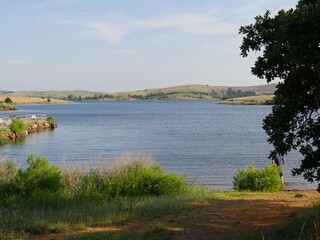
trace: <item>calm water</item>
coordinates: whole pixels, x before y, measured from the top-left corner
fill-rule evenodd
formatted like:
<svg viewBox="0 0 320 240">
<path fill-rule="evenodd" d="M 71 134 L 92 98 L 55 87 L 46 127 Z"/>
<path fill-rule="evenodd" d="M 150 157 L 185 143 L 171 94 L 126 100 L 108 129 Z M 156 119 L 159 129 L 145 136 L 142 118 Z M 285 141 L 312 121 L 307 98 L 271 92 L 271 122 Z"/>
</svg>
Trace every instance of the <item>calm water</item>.
<svg viewBox="0 0 320 240">
<path fill-rule="evenodd" d="M 175 172 L 188 175 L 190 179 L 207 184 L 212 188 L 228 189 L 232 187 L 232 178 L 236 171 L 238 166 L 245 167 L 253 161 L 258 168 L 271 161 L 267 158 L 271 147 L 267 142 L 267 137 L 262 128 L 262 120 L 271 110 L 271 106 L 236 106 L 220 105 L 213 101 L 115 101 L 113 102 L 84 102 L 62 105 L 24 105 L 20 107 L 19 113 L 44 113 L 54 116 L 59 127 L 53 131 L 49 131 L 29 136 L 24 141 L 0 147 L 0 157 L 24 163 L 30 153 L 47 156 L 52 163 L 71 162 L 81 162 L 90 165 L 99 164 L 105 159 L 110 160 L 127 152 L 150 155 L 169 172 Z M 285 169 L 285 178 L 290 188 L 306 188 L 315 187 L 300 178 L 291 177 L 291 168 L 299 166 L 299 155 L 291 154 L 287 157 L 288 163 Z M 8 115 L 8 113 L 1 113 L 1 115 Z"/>
</svg>

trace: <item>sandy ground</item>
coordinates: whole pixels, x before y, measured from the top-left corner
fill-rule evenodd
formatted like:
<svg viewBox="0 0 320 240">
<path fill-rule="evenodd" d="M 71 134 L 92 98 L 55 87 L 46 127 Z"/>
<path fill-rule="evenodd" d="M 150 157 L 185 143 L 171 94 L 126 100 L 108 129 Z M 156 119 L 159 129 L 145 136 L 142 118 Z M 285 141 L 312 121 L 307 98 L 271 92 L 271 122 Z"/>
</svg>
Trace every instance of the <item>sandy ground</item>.
<svg viewBox="0 0 320 240">
<path fill-rule="evenodd" d="M 1 95 L 0 96 L 0 101 L 4 102 L 5 98 L 10 97 L 14 104 L 40 104 L 57 103 L 69 103 L 66 101 L 55 99 L 50 99 L 50 102 L 48 102 L 46 98 L 42 99 L 42 98 L 31 97 L 21 96 Z"/>
<path fill-rule="evenodd" d="M 300 211 L 313 205 L 316 200 L 319 199 L 319 193 L 315 190 L 286 190 L 276 194 L 261 194 L 246 196 L 234 196 L 226 198 L 219 198 L 215 200 L 199 202 L 193 203 L 188 210 L 179 214 L 169 215 L 156 219 L 149 219 L 147 223 L 143 221 L 145 220 L 132 222 L 119 225 L 113 225 L 105 227 L 91 228 L 81 232 L 65 233 L 40 236 L 30 236 L 30 239 L 63 239 L 67 236 L 76 235 L 93 232 L 123 231 L 130 232 L 138 232 L 150 225 L 156 224 L 160 224 L 172 234 L 174 240 L 182 240 L 186 239 L 191 240 L 220 240 L 239 239 L 243 234 L 254 233 L 262 233 L 279 224 L 287 222 L 293 216 Z"/>
</svg>

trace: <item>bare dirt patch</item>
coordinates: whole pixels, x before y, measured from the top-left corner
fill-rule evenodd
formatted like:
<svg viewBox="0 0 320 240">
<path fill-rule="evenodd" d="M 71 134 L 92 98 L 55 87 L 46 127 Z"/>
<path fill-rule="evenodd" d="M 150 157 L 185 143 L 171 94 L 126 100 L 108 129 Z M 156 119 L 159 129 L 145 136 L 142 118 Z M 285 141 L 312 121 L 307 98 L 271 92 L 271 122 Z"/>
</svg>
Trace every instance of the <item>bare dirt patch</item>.
<svg viewBox="0 0 320 240">
<path fill-rule="evenodd" d="M 319 197 L 319 193 L 315 190 L 286 190 L 273 194 L 256 194 L 242 195 L 244 194 L 233 195 L 217 194 L 217 198 L 207 201 L 193 202 L 187 210 L 179 214 L 168 215 L 157 219 L 142 219 L 137 221 L 127 222 L 120 225 L 116 224 L 104 227 L 90 228 L 85 231 L 69 233 L 47 235 L 41 236 L 30 236 L 30 239 L 63 239 L 68 236 L 82 235 L 86 233 L 115 231 L 120 232 L 142 232 L 151 226 L 160 225 L 169 232 L 174 240 L 212 240 L 210 239 L 221 240 L 238 239 L 242 236 L 249 233 L 257 233 L 264 232 L 277 225 L 288 222 L 292 216 L 307 208 L 312 206 Z"/>
<path fill-rule="evenodd" d="M 313 204 L 319 196 L 318 192 L 314 190 L 302 191 L 293 190 L 291 191 L 287 190 L 276 194 L 268 194 L 247 196 L 231 197 L 227 199 L 221 199 L 210 202 L 205 202 L 201 204 L 186 216 L 178 218 L 176 221 L 183 225 L 184 231 L 176 235 L 175 239 L 186 239 L 190 240 L 213 239 L 221 240 L 232 239 L 237 239 L 237 236 L 254 232 L 263 232 L 276 225 L 289 221 L 290 217 Z"/>
</svg>

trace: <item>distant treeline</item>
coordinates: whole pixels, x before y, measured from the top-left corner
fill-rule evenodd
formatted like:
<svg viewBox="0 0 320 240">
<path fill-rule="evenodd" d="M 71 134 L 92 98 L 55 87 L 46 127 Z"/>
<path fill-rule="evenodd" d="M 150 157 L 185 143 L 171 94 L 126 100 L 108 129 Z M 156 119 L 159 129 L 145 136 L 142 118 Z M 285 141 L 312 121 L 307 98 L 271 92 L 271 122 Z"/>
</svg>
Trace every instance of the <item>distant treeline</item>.
<svg viewBox="0 0 320 240">
<path fill-rule="evenodd" d="M 212 90 L 211 92 L 203 92 L 199 91 L 185 92 L 186 93 L 180 92 L 171 92 L 167 93 L 161 92 L 155 93 L 151 93 L 144 96 L 140 95 L 131 95 L 128 97 L 133 98 L 139 100 L 165 100 L 170 99 L 170 95 L 181 94 L 187 94 L 191 96 L 196 99 L 207 99 L 206 96 L 213 97 L 211 98 L 225 99 L 241 97 L 254 96 L 257 94 L 253 91 L 244 91 L 238 90 L 236 91 L 229 88 L 227 90 L 223 90 L 219 92 L 217 91 Z"/>
<path fill-rule="evenodd" d="M 255 96 L 256 96 L 256 93 L 253 91 L 244 91 L 244 92 L 240 90 L 235 91 L 230 88 L 229 87 L 226 91 L 222 91 L 221 97 L 217 97 L 219 96 L 219 94 L 215 94 L 215 92 L 214 90 L 211 92 L 212 96 L 216 96 L 217 98 L 226 99 L 242 97 Z"/>
<path fill-rule="evenodd" d="M 94 100 L 122 100 L 126 99 L 145 100 L 161 100 L 178 99 L 182 95 L 191 99 L 196 99 L 200 100 L 216 98 L 219 99 L 225 99 L 241 97 L 254 96 L 257 94 L 253 91 L 244 91 L 238 90 L 236 91 L 231 88 L 227 88 L 226 90 L 218 91 L 213 90 L 210 92 L 193 91 L 189 92 L 181 92 L 175 91 L 166 93 L 164 92 L 150 93 L 145 95 L 133 94 L 129 94 L 125 97 L 126 96 L 117 97 L 111 94 L 96 94 L 92 96 L 70 95 L 65 97 L 61 97 L 60 99 L 70 101 Z"/>
<path fill-rule="evenodd" d="M 114 99 L 115 97 L 113 95 L 109 94 L 103 94 L 105 95 L 99 94 L 101 95 L 96 94 L 93 96 L 84 96 L 78 95 L 80 96 L 72 95 L 68 95 L 67 97 L 63 97 L 61 98 L 62 100 L 73 101 L 92 100 L 99 100 L 110 99 Z"/>
</svg>

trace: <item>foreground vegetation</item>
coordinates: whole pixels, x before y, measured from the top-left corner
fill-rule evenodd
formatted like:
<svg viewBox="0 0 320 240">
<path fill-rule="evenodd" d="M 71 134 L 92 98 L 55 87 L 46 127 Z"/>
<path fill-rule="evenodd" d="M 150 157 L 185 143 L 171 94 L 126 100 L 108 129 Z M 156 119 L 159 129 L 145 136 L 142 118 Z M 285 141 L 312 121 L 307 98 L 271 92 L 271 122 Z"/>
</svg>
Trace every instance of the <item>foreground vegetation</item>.
<svg viewBox="0 0 320 240">
<path fill-rule="evenodd" d="M 27 169 L 19 168 L 12 162 L 3 162 L 0 166 L 0 216 L 0 230 L 2 238 L 13 233 L 34 234 L 43 234 L 68 230 L 75 230 L 118 222 L 144 215 L 153 216 L 179 210 L 186 199 L 178 197 L 190 191 L 187 186 L 186 179 L 173 174 L 166 174 L 161 167 L 143 158 L 128 158 L 123 165 L 109 169 L 92 169 L 87 172 L 69 167 L 60 168 L 54 165 L 50 165 L 46 157 L 39 156 L 35 158 L 31 154 L 27 161 Z"/>
<path fill-rule="evenodd" d="M 0 239 L 25 238 L 35 235 L 51 234 L 66 234 L 65 239 L 173 239 L 185 227 L 183 221 L 191 222 L 198 221 L 204 216 L 196 211 L 204 207 L 215 209 L 216 203 L 222 200 L 228 209 L 230 203 L 236 200 L 252 202 L 256 204 L 257 200 L 251 201 L 251 199 L 268 197 L 273 199 L 278 197 L 278 193 L 236 192 L 232 191 L 226 192 L 209 191 L 205 186 L 190 185 L 186 178 L 164 172 L 161 167 L 145 156 L 135 156 L 129 155 L 116 161 L 122 164 L 108 165 L 102 169 L 92 169 L 85 171 L 80 168 L 69 166 L 59 167 L 55 165 L 51 165 L 46 157 L 29 155 L 26 166 L 19 169 L 15 163 L 8 161 L 1 162 L 0 167 Z M 319 227 L 318 220 L 320 207 L 318 205 L 295 216 L 289 226 L 294 230 L 286 231 L 287 225 L 283 225 L 272 231 L 263 231 L 265 239 L 315 239 Z M 244 239 L 260 239 L 262 235 L 258 237 L 252 232 L 244 235 Z M 80 231 L 93 231 L 93 233 L 80 234 L 79 236 L 69 236 Z M 176 223 L 172 220 L 167 221 L 169 215 L 171 219 L 182 219 L 182 223 Z M 217 218 L 208 212 L 209 218 Z M 250 205 L 245 206 L 250 210 Z M 49 238 L 54 239 L 54 235 Z"/>
<path fill-rule="evenodd" d="M 233 178 L 234 189 L 240 191 L 263 192 L 276 192 L 280 190 L 282 186 L 282 181 L 278 174 L 283 170 L 275 165 L 265 164 L 264 168 L 258 169 L 254 167 L 254 162 L 250 166 L 245 169 L 239 168 L 237 172 Z"/>
</svg>

